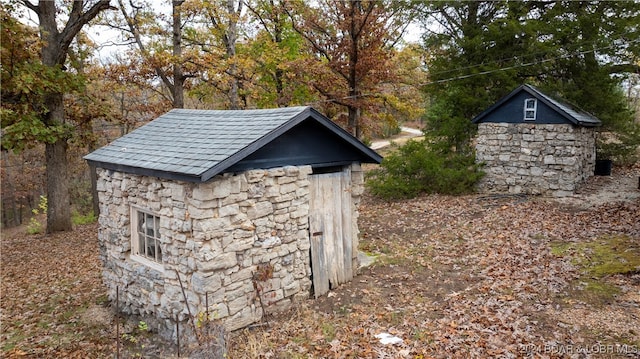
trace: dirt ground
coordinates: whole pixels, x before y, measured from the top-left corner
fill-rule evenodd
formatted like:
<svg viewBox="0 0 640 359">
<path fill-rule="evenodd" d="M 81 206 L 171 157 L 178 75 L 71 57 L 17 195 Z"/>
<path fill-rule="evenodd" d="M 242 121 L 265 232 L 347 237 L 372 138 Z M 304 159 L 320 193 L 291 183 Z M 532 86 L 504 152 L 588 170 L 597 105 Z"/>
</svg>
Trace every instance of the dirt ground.
<svg viewBox="0 0 640 359">
<path fill-rule="evenodd" d="M 327 296 L 298 303 L 293 310 L 267 318 L 269 324 L 229 334 L 229 358 L 582 358 L 639 358 L 640 350 L 640 266 L 629 269 L 627 264 L 640 256 L 640 167 L 614 170 L 612 176 L 591 178 L 573 197 L 561 199 L 518 196 L 424 196 L 411 200 L 386 203 L 366 196 L 360 214 L 361 250 L 376 258 L 374 264 L 361 269 L 353 281 L 332 290 Z M 23 229 L 3 230 L 1 246 L 1 287 L 2 357 L 57 358 L 113 358 L 117 350 L 114 313 L 105 295 L 97 253 L 96 224 L 78 227 L 74 232 L 47 236 L 26 234 Z M 119 328 L 121 337 L 120 357 L 176 358 L 177 347 L 139 329 L 134 320 Z M 591 243 L 601 243 L 612 248 L 615 270 L 605 275 L 592 274 L 587 264 L 601 262 Z M 385 333 L 402 341 L 395 344 L 384 344 L 375 336 Z M 181 357 L 188 357 L 187 347 L 182 349 Z"/>
<path fill-rule="evenodd" d="M 574 206 L 579 209 L 587 209 L 613 202 L 627 202 L 637 200 L 640 196 L 640 177 L 638 174 L 638 166 L 630 168 L 614 168 L 611 176 L 594 176 L 589 178 L 587 182 L 579 187 L 574 196 L 556 199 L 558 203 L 566 204 Z"/>
</svg>

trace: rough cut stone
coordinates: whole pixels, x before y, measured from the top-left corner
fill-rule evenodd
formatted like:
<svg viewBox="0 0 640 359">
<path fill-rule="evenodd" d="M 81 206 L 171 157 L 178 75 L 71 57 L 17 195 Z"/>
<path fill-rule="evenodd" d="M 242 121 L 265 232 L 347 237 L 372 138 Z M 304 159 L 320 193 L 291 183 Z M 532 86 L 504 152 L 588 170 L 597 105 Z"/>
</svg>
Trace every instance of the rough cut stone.
<svg viewBox="0 0 640 359">
<path fill-rule="evenodd" d="M 225 253 L 206 261 L 200 261 L 197 269 L 207 272 L 233 267 L 237 263 L 236 254 L 234 253 Z"/>
<path fill-rule="evenodd" d="M 222 287 L 222 282 L 219 275 L 212 274 L 208 275 L 200 272 L 197 272 L 192 275 L 191 283 L 194 291 L 198 293 L 208 293 L 216 291 Z"/>
<path fill-rule="evenodd" d="M 273 278 L 269 280 L 268 297 L 263 291 L 267 312 L 285 309 L 297 300 L 308 298 L 312 287 L 311 274 L 309 228 L 309 191 L 311 166 L 289 166 L 268 170 L 252 170 L 242 173 L 217 176 L 207 183 L 197 184 L 122 173 L 99 168 L 97 185 L 100 202 L 99 228 L 100 256 L 103 263 L 103 276 L 110 298 L 115 298 L 116 287 L 120 290 L 122 311 L 143 316 L 149 325 L 165 336 L 175 338 L 175 318 L 183 324 L 188 322 L 187 301 L 193 313 L 204 313 L 205 302 L 209 301 L 209 309 L 229 330 L 240 328 L 260 320 L 264 314 L 258 302 L 253 276 L 259 265 L 273 265 Z M 160 217 L 160 240 L 163 256 L 161 270 L 131 259 L 131 205 Z M 357 219 L 357 209 L 364 186 L 364 178 L 360 165 L 351 165 L 352 218 Z M 354 222 L 352 248 L 358 248 L 357 226 Z"/>
<path fill-rule="evenodd" d="M 480 123 L 478 130 L 476 153 L 476 161 L 484 164 L 483 170 L 486 174 L 477 187 L 482 192 L 490 193 L 501 192 L 509 193 L 542 194 L 556 196 L 566 196 L 572 194 L 578 184 L 584 181 L 593 174 L 595 165 L 595 132 L 590 128 L 572 126 L 572 125 L 485 123 Z M 509 136 L 501 135 L 507 131 Z"/>
<path fill-rule="evenodd" d="M 273 210 L 273 206 L 272 202 L 264 201 L 262 202 L 257 203 L 247 211 L 247 215 L 249 219 L 255 219 L 266 216 L 266 215 L 270 214 Z"/>
</svg>

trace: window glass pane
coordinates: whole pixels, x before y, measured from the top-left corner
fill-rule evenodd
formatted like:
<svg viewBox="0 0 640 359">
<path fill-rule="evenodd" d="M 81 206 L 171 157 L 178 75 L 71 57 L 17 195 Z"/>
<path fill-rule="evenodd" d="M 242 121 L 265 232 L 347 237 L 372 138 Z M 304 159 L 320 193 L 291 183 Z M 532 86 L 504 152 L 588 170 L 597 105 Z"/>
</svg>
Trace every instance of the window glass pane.
<svg viewBox="0 0 640 359">
<path fill-rule="evenodd" d="M 149 214 L 145 214 L 145 226 L 146 234 L 150 236 L 155 236 L 154 229 L 154 216 Z"/>
<path fill-rule="evenodd" d="M 144 225 L 145 221 L 144 218 L 144 214 L 140 212 L 137 212 L 138 224 L 138 233 L 144 233 Z"/>
<path fill-rule="evenodd" d="M 536 100 L 534 99 L 529 99 L 525 101 L 525 107 L 528 109 L 533 109 L 535 108 Z"/>
<path fill-rule="evenodd" d="M 160 242 L 157 240 L 155 241 L 156 245 L 156 261 L 161 262 L 162 262 L 162 251 L 160 246 Z"/>
<path fill-rule="evenodd" d="M 138 242 L 138 254 L 141 255 L 145 255 L 145 237 L 144 233 L 139 233 Z"/>
<path fill-rule="evenodd" d="M 141 211 L 135 211 L 134 214 L 137 227 L 132 234 L 132 247 L 135 255 L 136 254 L 157 262 L 162 262 L 162 253 L 160 245 L 160 218 L 152 214 Z"/>
<path fill-rule="evenodd" d="M 535 119 L 535 111 L 532 111 L 529 110 L 525 111 L 525 119 Z"/>
<path fill-rule="evenodd" d="M 148 258 L 155 260 L 155 240 L 152 238 L 147 238 L 147 243 L 146 248 L 147 250 L 146 254 Z"/>
<path fill-rule="evenodd" d="M 160 238 L 160 234 L 159 232 L 160 226 L 159 221 L 159 217 L 154 217 L 153 225 L 154 229 L 154 237 L 156 238 Z"/>
</svg>

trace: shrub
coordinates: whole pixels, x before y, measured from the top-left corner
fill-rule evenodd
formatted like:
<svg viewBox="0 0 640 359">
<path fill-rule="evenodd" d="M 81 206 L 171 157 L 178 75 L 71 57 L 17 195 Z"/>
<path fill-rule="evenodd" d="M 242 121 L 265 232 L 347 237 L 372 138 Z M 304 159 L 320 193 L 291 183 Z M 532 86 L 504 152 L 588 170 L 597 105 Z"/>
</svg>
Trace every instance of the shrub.
<svg viewBox="0 0 640 359">
<path fill-rule="evenodd" d="M 72 215 L 72 223 L 75 225 L 82 225 L 96 222 L 97 218 L 95 214 L 91 211 L 86 214 L 83 215 L 76 211 L 74 211 Z"/>
<path fill-rule="evenodd" d="M 384 158 L 379 169 L 371 171 L 368 175 L 367 186 L 375 196 L 390 199 L 411 198 L 423 193 L 460 194 L 473 192 L 475 184 L 483 175 L 475 161 L 474 156 L 439 152 L 430 147 L 426 141 L 420 141 L 410 140 L 396 151 Z"/>
<path fill-rule="evenodd" d="M 48 202 L 45 196 L 40 195 L 39 203 L 37 208 L 32 209 L 32 213 L 34 216 L 30 218 L 29 223 L 27 227 L 27 233 L 31 235 L 38 234 L 42 232 L 43 228 L 42 224 L 40 222 L 36 217 L 41 213 L 46 213 L 48 208 Z"/>
</svg>

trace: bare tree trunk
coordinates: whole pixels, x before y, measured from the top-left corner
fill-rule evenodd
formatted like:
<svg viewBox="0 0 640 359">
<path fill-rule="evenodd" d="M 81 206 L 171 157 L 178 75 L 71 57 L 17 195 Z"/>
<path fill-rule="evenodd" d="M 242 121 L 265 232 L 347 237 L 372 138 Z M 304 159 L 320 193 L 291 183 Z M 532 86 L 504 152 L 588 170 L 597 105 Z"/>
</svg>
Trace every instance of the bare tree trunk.
<svg viewBox="0 0 640 359">
<path fill-rule="evenodd" d="M 172 0 L 173 14 L 173 54 L 174 58 L 173 71 L 173 108 L 184 108 L 184 77 L 182 64 L 180 63 L 182 55 L 181 36 L 181 6 L 184 0 Z"/>
<path fill-rule="evenodd" d="M 276 91 L 277 95 L 276 100 L 278 107 L 286 107 L 286 102 L 284 98 L 284 71 L 278 66 L 277 66 L 274 74 L 276 87 Z M 282 42 L 282 34 L 283 30 L 280 21 L 281 21 L 281 17 L 280 13 L 276 13 L 274 20 L 274 41 L 279 47 Z M 272 4 L 273 7 L 273 1 Z"/>
<path fill-rule="evenodd" d="M 67 173 L 68 164 L 67 153 L 68 146 L 66 137 L 60 137 L 53 143 L 46 143 L 45 148 L 46 182 L 47 184 L 47 224 L 46 233 L 51 233 L 59 231 L 68 231 L 72 230 L 70 206 L 70 198 Z M 45 104 L 49 110 L 46 122 L 51 124 L 64 122 L 63 118 L 64 114 L 62 99 L 62 94 L 56 94 L 51 96 Z"/>
<path fill-rule="evenodd" d="M 8 210 L 11 208 L 12 218 L 14 225 L 17 225 L 17 215 L 15 193 L 14 178 L 12 174 L 12 167 L 8 151 L 1 151 L 0 154 L 3 158 L 2 164 L 5 166 L 4 171 L 5 169 L 6 179 L 2 183 L 2 195 L 0 199 L 2 207 L 2 212 L 4 227 L 8 227 L 12 225 L 10 219 Z M 7 205 L 10 201 L 11 206 Z"/>
<path fill-rule="evenodd" d="M 351 44 L 351 50 L 349 56 L 349 94 L 350 98 L 348 102 L 351 104 L 348 107 L 348 125 L 349 130 L 356 138 L 360 139 L 360 110 L 357 104 L 359 100 L 359 94 L 357 72 L 357 67 L 359 59 L 359 53 L 358 49 L 359 43 L 359 32 L 356 25 L 356 7 L 361 5 L 359 1 L 351 2 L 351 10 L 350 14 L 351 18 L 350 30 Z"/>
<path fill-rule="evenodd" d="M 227 8 L 230 18 L 229 17 L 228 29 L 226 33 L 226 57 L 232 61 L 228 69 L 231 76 L 229 93 L 230 105 L 230 109 L 235 110 L 240 109 L 239 92 L 239 81 L 237 75 L 237 66 L 233 61 L 235 61 L 236 52 L 237 30 L 237 19 L 233 18 L 234 14 L 234 0 L 227 0 Z"/>
<path fill-rule="evenodd" d="M 52 233 L 60 231 L 70 231 L 72 228 L 67 170 L 68 164 L 67 153 L 68 145 L 66 136 L 60 136 L 52 143 L 45 143 L 45 156 L 47 191 L 47 224 L 46 233 Z M 43 64 L 51 67 L 60 66 L 66 57 L 66 49 L 62 52 L 59 36 L 55 22 L 55 11 L 51 13 L 53 6 L 43 6 L 42 0 L 40 6 L 42 13 L 40 17 L 41 27 L 44 23 L 42 37 L 47 39 L 41 53 Z M 44 123 L 51 127 L 58 126 L 65 123 L 63 93 L 51 93 L 46 98 L 44 104 L 48 111 L 44 116 Z"/>
<path fill-rule="evenodd" d="M 46 232 L 49 233 L 72 230 L 69 189 L 68 185 L 67 170 L 68 166 L 67 155 L 67 151 L 68 145 L 66 139 L 59 139 L 52 144 L 46 144 L 45 154 L 46 160 L 47 200 L 47 225 Z"/>
</svg>

